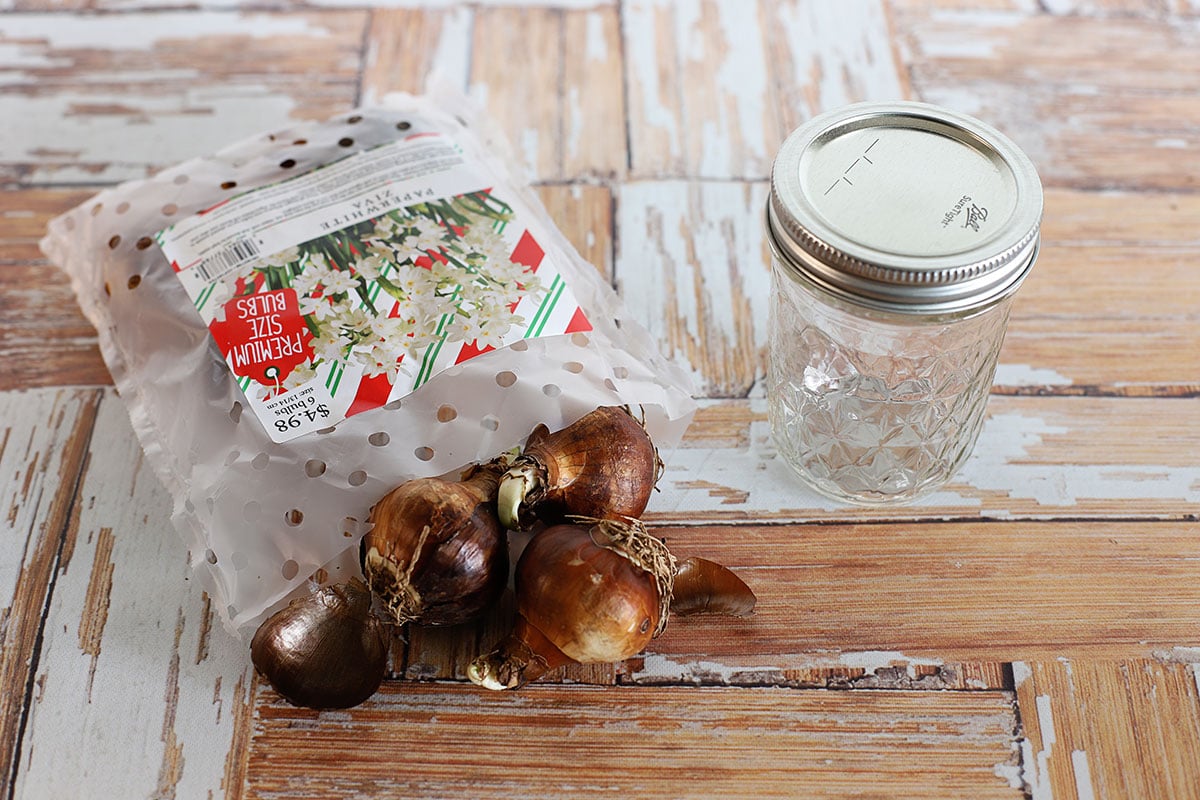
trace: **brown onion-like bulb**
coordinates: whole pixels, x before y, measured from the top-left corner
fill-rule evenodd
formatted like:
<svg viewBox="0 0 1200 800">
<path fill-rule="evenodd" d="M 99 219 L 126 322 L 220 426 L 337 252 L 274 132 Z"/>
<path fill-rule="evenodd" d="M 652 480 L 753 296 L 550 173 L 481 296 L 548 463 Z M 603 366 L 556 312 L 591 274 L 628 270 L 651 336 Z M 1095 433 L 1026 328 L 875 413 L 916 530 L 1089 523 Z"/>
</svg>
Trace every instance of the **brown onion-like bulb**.
<svg viewBox="0 0 1200 800">
<path fill-rule="evenodd" d="M 684 615 L 709 613 L 745 616 L 752 612 L 757 598 L 747 585 L 729 569 L 705 559 L 690 558 L 678 563 L 661 540 L 651 536 L 640 521 L 577 520 L 581 523 L 548 527 L 534 535 L 518 561 L 516 575 L 517 614 L 512 632 L 491 652 L 472 661 L 466 673 L 473 682 L 490 689 L 515 689 L 562 665 L 573 663 L 612 663 L 635 655 L 664 630 L 670 615 L 676 611 Z"/>
<path fill-rule="evenodd" d="M 377 690 L 384 677 L 387 662 L 388 636 L 384 625 L 371 614 L 371 598 L 367 587 L 355 577 L 345 584 L 322 587 L 308 597 L 298 598 L 263 622 L 252 639 L 251 654 L 253 664 L 279 694 L 294 705 L 319 709 L 351 707 L 363 702 Z"/>
<path fill-rule="evenodd" d="M 516 572 L 517 617 L 513 632 L 492 652 L 477 659 L 468 667 L 468 675 L 474 683 L 493 689 L 515 688 L 535 679 L 548 670 L 566 663 L 612 663 L 639 653 L 652 638 L 663 632 L 668 616 L 675 562 L 663 543 L 650 535 L 640 523 L 596 520 L 589 524 L 567 524 L 547 528 L 534 535 L 519 559 Z"/>
<path fill-rule="evenodd" d="M 529 524 L 531 513 L 545 522 L 563 521 L 570 516 L 610 519 L 637 518 L 643 513 L 663 466 L 658 453 L 644 426 L 624 407 L 600 407 L 569 426 L 551 434 L 545 425 L 538 425 L 530 435 L 521 454 L 501 480 L 498 492 L 497 511 L 501 522 L 513 531 Z"/>
<path fill-rule="evenodd" d="M 497 519 L 493 507 L 497 483 L 507 462 L 500 461 L 471 467 L 460 482 L 429 478 L 410 480 L 383 497 L 371 510 L 372 529 L 363 537 L 360 552 L 363 570 L 369 584 L 397 623 L 414 622 L 427 625 L 453 625 L 472 620 L 493 604 L 504 590 L 508 576 L 508 549 L 506 532 Z"/>
</svg>

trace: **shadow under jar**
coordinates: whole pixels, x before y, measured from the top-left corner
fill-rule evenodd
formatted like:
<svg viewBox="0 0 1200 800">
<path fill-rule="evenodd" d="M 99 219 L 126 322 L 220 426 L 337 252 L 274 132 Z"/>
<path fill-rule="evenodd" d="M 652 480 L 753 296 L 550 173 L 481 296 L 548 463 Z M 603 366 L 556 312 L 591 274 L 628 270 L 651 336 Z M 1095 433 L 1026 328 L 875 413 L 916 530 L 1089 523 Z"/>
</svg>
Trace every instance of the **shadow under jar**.
<svg viewBox="0 0 1200 800">
<path fill-rule="evenodd" d="M 849 503 L 876 504 L 907 502 L 946 483 L 969 455 L 978 436 L 1014 294 L 1037 258 L 1043 193 L 1034 165 L 1008 138 L 976 119 L 927 104 L 901 102 L 856 104 L 817 117 L 788 136 L 774 162 L 766 226 L 772 251 L 772 289 L 767 396 L 772 434 L 780 455 L 818 492 Z"/>
</svg>

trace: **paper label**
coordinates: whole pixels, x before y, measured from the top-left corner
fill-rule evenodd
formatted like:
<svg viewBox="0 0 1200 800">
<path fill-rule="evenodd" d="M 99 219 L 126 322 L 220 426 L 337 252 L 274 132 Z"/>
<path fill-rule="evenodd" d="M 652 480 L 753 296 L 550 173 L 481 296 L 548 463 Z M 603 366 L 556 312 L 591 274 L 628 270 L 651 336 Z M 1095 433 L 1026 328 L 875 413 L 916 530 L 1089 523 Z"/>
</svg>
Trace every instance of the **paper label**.
<svg viewBox="0 0 1200 800">
<path fill-rule="evenodd" d="M 360 153 L 292 179 L 240 195 L 159 232 L 155 237 L 211 332 L 252 409 L 276 442 L 288 441 L 405 396 L 447 367 L 523 339 L 592 329 L 570 289 L 525 222 L 532 217 L 515 198 L 504 198 L 481 166 L 467 161 L 447 136 L 426 133 Z"/>
</svg>

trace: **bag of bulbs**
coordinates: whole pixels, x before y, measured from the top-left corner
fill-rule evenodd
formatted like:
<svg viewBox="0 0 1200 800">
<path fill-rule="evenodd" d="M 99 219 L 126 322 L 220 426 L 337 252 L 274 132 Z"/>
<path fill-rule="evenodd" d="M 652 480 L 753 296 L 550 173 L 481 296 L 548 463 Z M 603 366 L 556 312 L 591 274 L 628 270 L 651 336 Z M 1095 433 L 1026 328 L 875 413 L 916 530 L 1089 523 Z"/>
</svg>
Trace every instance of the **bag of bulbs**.
<svg viewBox="0 0 1200 800">
<path fill-rule="evenodd" d="M 660 355 L 647 332 L 628 316 L 601 275 L 575 252 L 504 158 L 504 144 L 484 132 L 460 101 L 393 95 L 387 105 L 271 132 L 109 190 L 52 221 L 41 248 L 69 275 L 80 305 L 99 333 L 100 348 L 149 462 L 174 499 L 173 520 L 226 627 L 246 637 L 294 598 L 313 600 L 308 578 L 322 569 L 337 586 L 325 590 L 325 605 L 361 610 L 371 602 L 360 583 L 360 538 L 378 524 L 371 510 L 399 485 L 469 469 L 479 473 L 461 485 L 493 496 L 511 454 L 527 444 L 532 431 L 559 431 L 600 408 L 630 408 L 659 447 L 677 444 L 694 410 L 687 375 Z M 513 518 L 525 508 L 526 493 L 549 494 L 527 476 L 507 490 Z M 404 592 L 394 582 L 384 601 L 405 621 Z M 396 555 L 376 546 L 376 565 Z M 429 608 L 449 601 L 425 595 Z"/>
</svg>

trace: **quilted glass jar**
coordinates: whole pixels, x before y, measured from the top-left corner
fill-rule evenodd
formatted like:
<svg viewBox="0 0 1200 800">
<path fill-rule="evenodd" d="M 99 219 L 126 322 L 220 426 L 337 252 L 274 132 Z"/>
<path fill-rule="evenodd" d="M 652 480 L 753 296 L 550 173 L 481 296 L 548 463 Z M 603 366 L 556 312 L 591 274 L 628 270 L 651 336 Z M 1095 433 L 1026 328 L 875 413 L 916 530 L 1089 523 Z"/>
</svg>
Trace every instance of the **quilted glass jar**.
<svg viewBox="0 0 1200 800">
<path fill-rule="evenodd" d="M 772 251 L 772 290 L 767 394 L 772 434 L 780 454 L 816 491 L 848 502 L 875 504 L 907 501 L 945 484 L 969 455 L 978 436 L 1014 294 L 1037 258 L 1042 203 L 1041 186 L 1032 162 L 1001 133 L 975 119 L 917 102 L 853 105 L 816 118 L 790 135 L 774 160 L 766 228 Z"/>
</svg>

